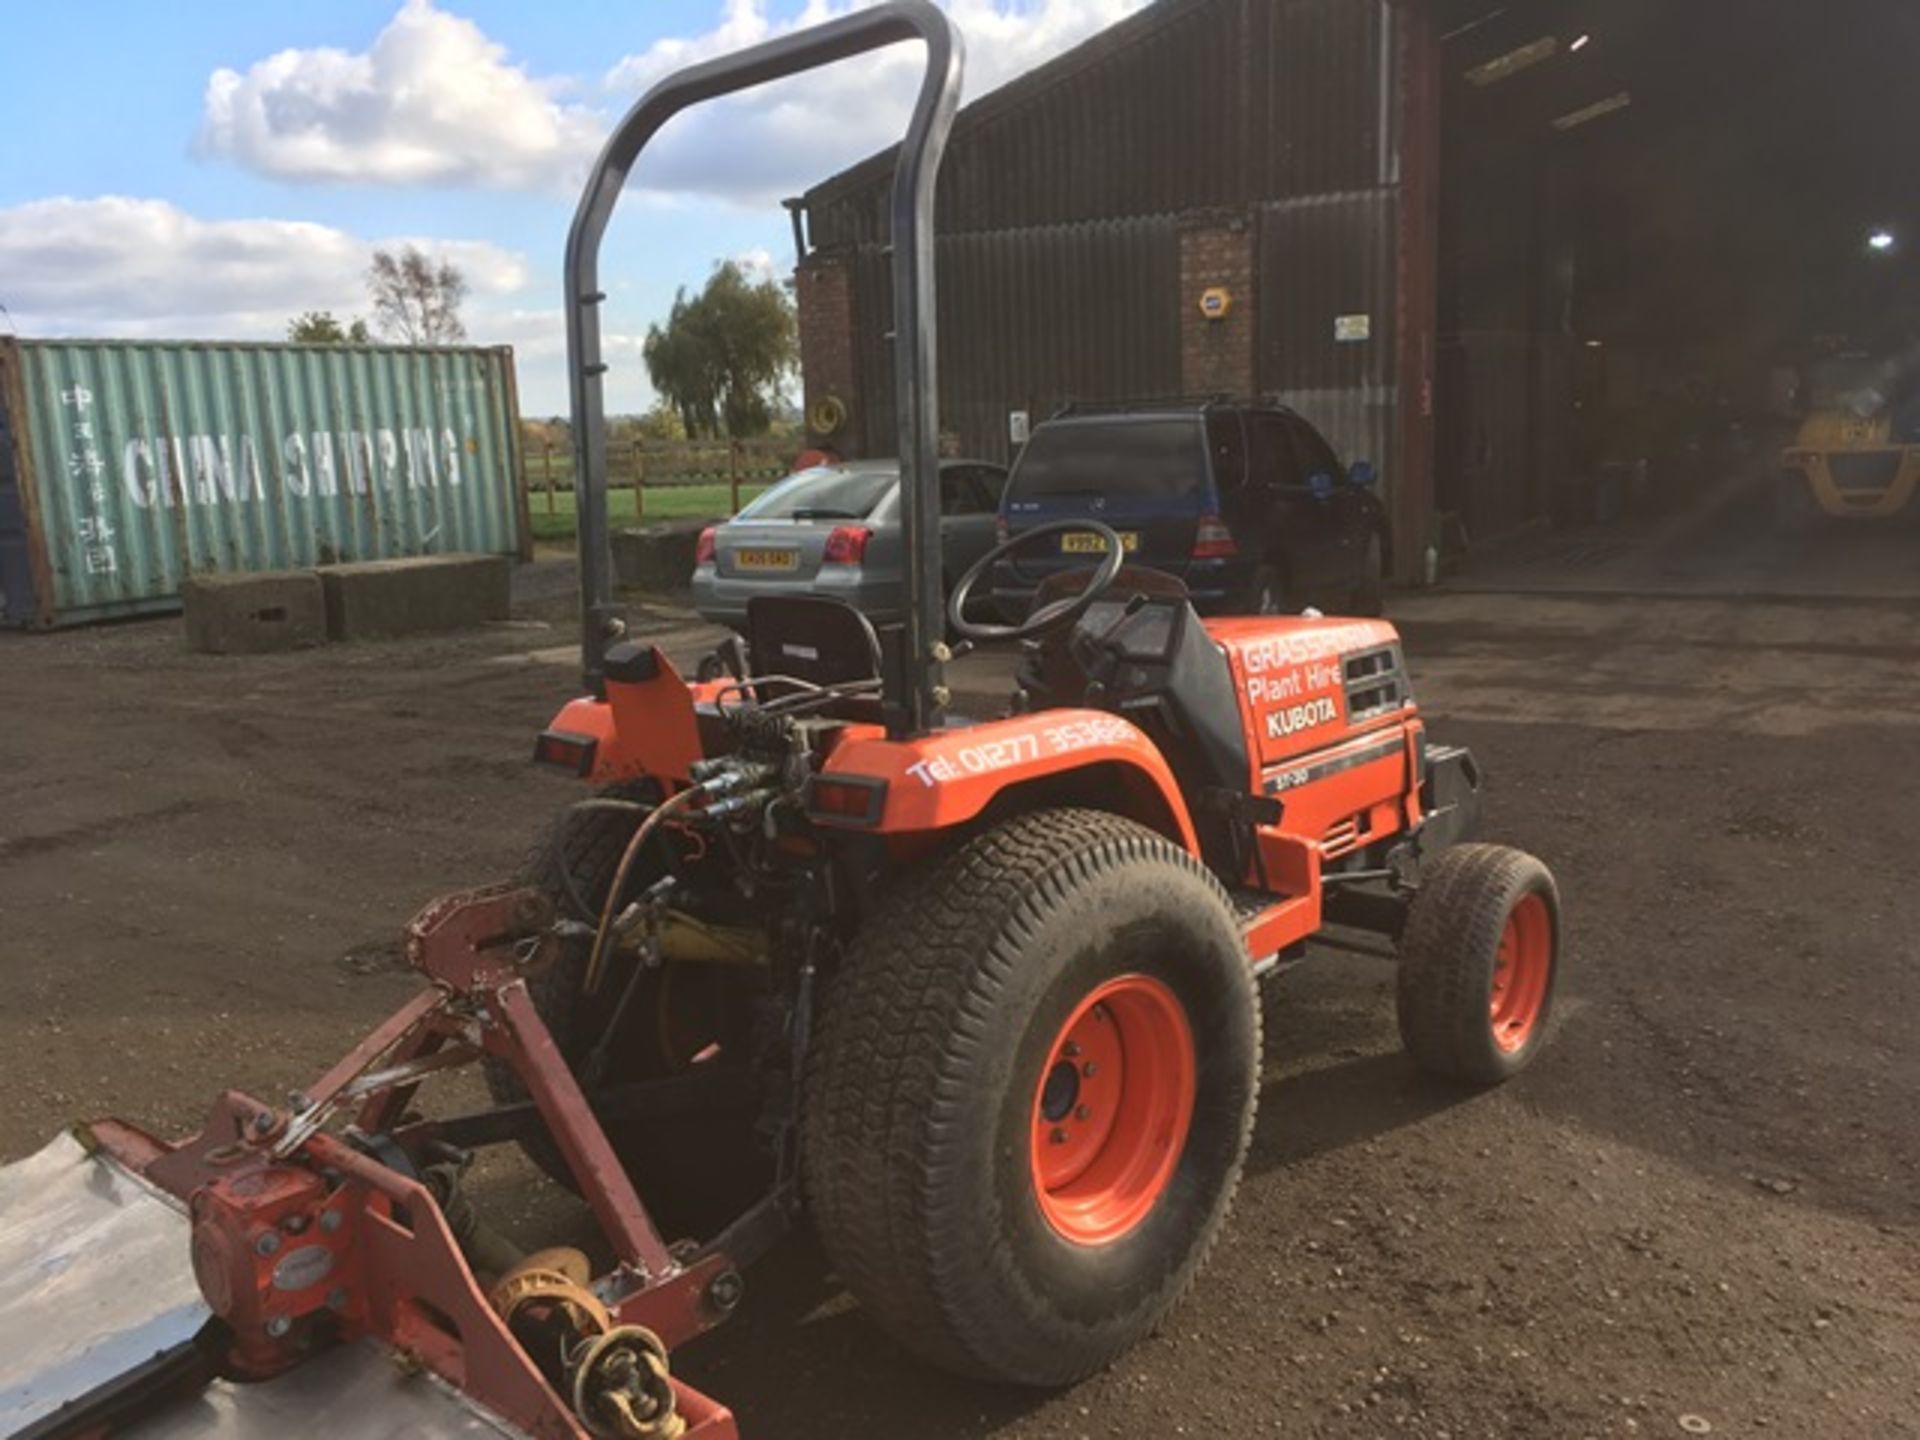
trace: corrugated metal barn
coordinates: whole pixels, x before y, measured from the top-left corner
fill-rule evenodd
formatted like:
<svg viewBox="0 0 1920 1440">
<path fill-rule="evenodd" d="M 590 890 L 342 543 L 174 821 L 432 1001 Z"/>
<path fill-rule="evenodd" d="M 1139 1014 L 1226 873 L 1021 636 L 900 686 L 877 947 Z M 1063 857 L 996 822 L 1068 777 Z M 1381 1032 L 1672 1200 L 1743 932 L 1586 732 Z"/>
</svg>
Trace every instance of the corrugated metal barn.
<svg viewBox="0 0 1920 1440">
<path fill-rule="evenodd" d="M 1510 535 L 1565 507 L 1573 478 L 1627 443 L 1632 407 L 1664 376 L 1707 363 L 1725 387 L 1764 391 L 1768 367 L 1847 285 L 1853 310 L 1886 309 L 1892 266 L 1858 277 L 1866 221 L 1907 214 L 1916 188 L 1870 160 L 1890 143 L 1882 110 L 1910 90 L 1895 61 L 1920 18 L 1868 0 L 1814 7 L 1773 0 L 1163 0 L 962 110 L 942 175 L 937 209 L 942 423 L 963 451 L 1006 461 L 1013 415 L 1040 420 L 1067 401 L 1208 393 L 1277 394 L 1317 422 L 1348 458 L 1376 461 L 1392 503 L 1400 578 L 1417 578 L 1427 548 Z M 806 395 L 814 440 L 853 455 L 894 450 L 885 220 L 891 151 L 819 184 L 794 205 Z M 1816 226 L 1791 197 L 1817 191 Z"/>
<path fill-rule="evenodd" d="M 1314 419 L 1348 458 L 1372 458 L 1387 474 L 1396 506 L 1421 515 L 1430 507 L 1428 474 L 1416 459 L 1429 453 L 1424 406 L 1400 407 L 1402 392 L 1422 393 L 1432 346 L 1432 165 L 1419 151 L 1436 132 L 1410 120 L 1430 106 L 1425 15 L 1376 0 L 1164 0 L 962 111 L 943 172 L 937 205 L 942 419 L 963 451 L 1005 461 L 1013 412 L 1041 419 L 1071 399 L 1276 392 Z M 816 187 L 804 199 L 807 250 L 798 278 L 809 414 L 831 395 L 846 413 L 839 431 L 815 436 L 849 453 L 889 453 L 893 446 L 886 242 L 890 151 Z M 1199 296 L 1224 289 L 1225 315 L 1202 315 Z"/>
</svg>

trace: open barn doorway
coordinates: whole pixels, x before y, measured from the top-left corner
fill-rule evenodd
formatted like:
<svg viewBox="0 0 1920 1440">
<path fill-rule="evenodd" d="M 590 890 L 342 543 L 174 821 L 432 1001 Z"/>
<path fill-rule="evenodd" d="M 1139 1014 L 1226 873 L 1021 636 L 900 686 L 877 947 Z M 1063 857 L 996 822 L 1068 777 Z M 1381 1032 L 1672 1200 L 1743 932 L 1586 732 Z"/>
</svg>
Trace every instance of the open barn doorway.
<svg viewBox="0 0 1920 1440">
<path fill-rule="evenodd" d="M 1551 572 L 1577 576 L 1584 563 L 1644 582 L 1802 589 L 1912 581 L 1920 492 L 1895 513 L 1827 521 L 1803 474 L 1808 443 L 1875 453 L 1868 459 L 1833 456 L 1832 494 L 1901 486 L 1903 464 L 1920 480 L 1920 117 L 1911 82 L 1911 57 L 1920 53 L 1920 8 L 1871 0 L 1688 0 L 1446 0 L 1437 21 L 1443 73 L 1436 396 L 1436 499 L 1449 549 L 1476 554 L 1551 526 L 1585 548 L 1547 547 Z"/>
</svg>

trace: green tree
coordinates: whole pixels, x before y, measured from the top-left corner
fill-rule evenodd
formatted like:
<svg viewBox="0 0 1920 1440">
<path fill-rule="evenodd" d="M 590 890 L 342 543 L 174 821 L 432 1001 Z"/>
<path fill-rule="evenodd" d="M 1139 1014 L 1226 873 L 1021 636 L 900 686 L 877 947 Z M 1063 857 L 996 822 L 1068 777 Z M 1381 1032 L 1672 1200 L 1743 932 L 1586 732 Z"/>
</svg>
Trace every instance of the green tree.
<svg viewBox="0 0 1920 1440">
<path fill-rule="evenodd" d="M 361 345 L 371 343 L 371 336 L 365 320 L 356 317 L 345 325 L 329 311 L 307 311 L 287 323 L 287 338 L 289 342 L 302 344 Z"/>
<path fill-rule="evenodd" d="M 448 345 L 464 339 L 467 333 L 458 312 L 467 295 L 468 283 L 457 267 L 444 260 L 437 262 L 410 244 L 397 254 L 384 250 L 375 250 L 367 275 L 375 322 L 382 332 L 408 345 Z"/>
<path fill-rule="evenodd" d="M 720 262 L 697 297 L 679 290 L 665 325 L 651 325 L 642 351 L 653 386 L 678 415 L 687 437 L 725 436 L 744 437 L 765 434 L 798 360 L 794 309 L 785 289 L 772 279 L 753 283 L 733 261 Z"/>
<path fill-rule="evenodd" d="M 687 434 L 681 414 L 675 407 L 664 399 L 657 398 L 649 410 L 635 420 L 634 427 L 637 434 L 641 439 L 659 441 L 675 441 L 687 439 Z"/>
</svg>

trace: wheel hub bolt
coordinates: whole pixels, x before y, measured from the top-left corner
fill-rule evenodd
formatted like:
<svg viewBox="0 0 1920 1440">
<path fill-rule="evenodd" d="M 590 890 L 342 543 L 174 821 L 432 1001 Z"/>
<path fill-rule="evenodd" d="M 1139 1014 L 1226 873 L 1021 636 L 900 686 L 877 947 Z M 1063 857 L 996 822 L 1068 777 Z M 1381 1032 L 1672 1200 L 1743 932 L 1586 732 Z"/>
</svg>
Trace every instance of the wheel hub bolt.
<svg viewBox="0 0 1920 1440">
<path fill-rule="evenodd" d="M 273 1255 L 280 1247 L 280 1237 L 275 1231 L 269 1230 L 263 1232 L 256 1238 L 255 1245 L 256 1252 L 263 1257 Z"/>
<path fill-rule="evenodd" d="M 286 1335 L 291 1327 L 291 1321 L 289 1317 L 282 1315 L 273 1317 L 267 1321 L 265 1327 L 269 1336 L 277 1339 Z"/>
<path fill-rule="evenodd" d="M 1097 1072 L 1097 1063 L 1089 1060 L 1082 1068 L 1082 1074 L 1088 1078 L 1093 1078 Z"/>
<path fill-rule="evenodd" d="M 1068 1058 L 1077 1058 L 1081 1052 L 1081 1047 L 1075 1042 L 1069 1041 L 1064 1045 L 1062 1053 Z"/>
<path fill-rule="evenodd" d="M 1050 1143 L 1057 1145 L 1065 1144 L 1068 1139 L 1068 1132 L 1063 1127 L 1055 1127 L 1050 1134 Z"/>
<path fill-rule="evenodd" d="M 1076 1109 L 1074 1113 L 1076 1119 L 1082 1121 L 1088 1120 L 1091 1111 L 1087 1105 L 1079 1105 Z"/>
</svg>

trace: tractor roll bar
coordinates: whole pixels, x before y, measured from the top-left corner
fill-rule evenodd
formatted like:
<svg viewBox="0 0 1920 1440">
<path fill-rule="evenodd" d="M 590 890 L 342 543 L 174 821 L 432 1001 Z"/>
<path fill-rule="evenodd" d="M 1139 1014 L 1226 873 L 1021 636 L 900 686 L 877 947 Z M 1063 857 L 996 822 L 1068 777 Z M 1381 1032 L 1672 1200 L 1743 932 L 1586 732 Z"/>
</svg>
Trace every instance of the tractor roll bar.
<svg viewBox="0 0 1920 1440">
<path fill-rule="evenodd" d="M 947 699 L 939 655 L 943 601 L 940 572 L 933 210 L 936 177 L 958 102 L 962 65 L 962 40 L 949 18 L 927 0 L 892 1 L 675 73 L 649 90 L 618 123 L 593 166 L 569 233 L 564 265 L 586 687 L 596 695 L 604 694 L 604 651 L 625 629 L 612 601 L 612 568 L 606 496 L 606 445 L 598 263 L 603 234 L 637 157 L 665 122 L 687 107 L 905 40 L 924 40 L 928 66 L 897 161 L 891 197 L 893 317 L 896 412 L 908 592 L 901 664 L 888 665 L 886 704 L 889 728 L 897 734 L 922 731 L 936 723 Z"/>
</svg>

